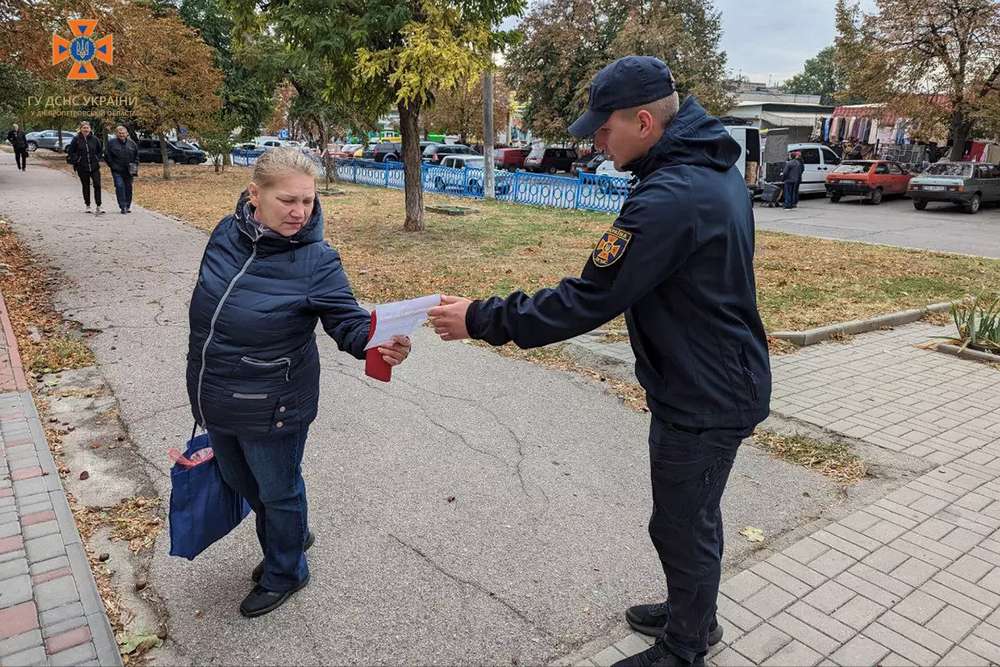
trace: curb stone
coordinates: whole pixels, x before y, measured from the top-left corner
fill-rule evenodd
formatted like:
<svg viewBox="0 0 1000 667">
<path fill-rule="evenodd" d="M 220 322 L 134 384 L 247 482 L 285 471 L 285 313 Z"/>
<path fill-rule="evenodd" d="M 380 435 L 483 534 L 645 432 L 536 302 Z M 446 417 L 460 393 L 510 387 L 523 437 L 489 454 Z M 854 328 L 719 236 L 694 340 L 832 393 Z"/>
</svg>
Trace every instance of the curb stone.
<svg viewBox="0 0 1000 667">
<path fill-rule="evenodd" d="M 953 302 L 941 302 L 920 308 L 895 312 L 866 319 L 849 321 L 801 331 L 787 331 L 771 332 L 770 336 L 790 342 L 801 347 L 819 343 L 838 335 L 850 335 L 874 331 L 885 328 L 908 324 L 919 320 L 929 314 L 949 311 Z"/>
</svg>

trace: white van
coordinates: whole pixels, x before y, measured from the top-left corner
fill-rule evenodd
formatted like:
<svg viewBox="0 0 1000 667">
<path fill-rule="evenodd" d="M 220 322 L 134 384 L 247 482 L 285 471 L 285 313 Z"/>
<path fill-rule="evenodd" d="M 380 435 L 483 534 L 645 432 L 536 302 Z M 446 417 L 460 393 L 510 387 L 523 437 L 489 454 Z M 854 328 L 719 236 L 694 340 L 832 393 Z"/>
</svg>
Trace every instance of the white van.
<svg viewBox="0 0 1000 667">
<path fill-rule="evenodd" d="M 825 185 L 826 175 L 834 170 L 836 166 L 840 164 L 841 160 L 832 149 L 821 144 L 813 143 L 788 144 L 787 153 L 800 152 L 804 168 L 800 189 L 800 193 L 826 193 Z"/>
</svg>

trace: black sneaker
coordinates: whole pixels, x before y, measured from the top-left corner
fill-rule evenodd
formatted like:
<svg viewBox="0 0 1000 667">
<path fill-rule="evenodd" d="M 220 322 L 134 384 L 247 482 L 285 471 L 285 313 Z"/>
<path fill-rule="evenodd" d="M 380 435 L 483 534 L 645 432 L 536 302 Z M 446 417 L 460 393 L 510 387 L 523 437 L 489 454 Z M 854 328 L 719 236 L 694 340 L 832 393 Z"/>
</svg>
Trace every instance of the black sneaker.
<svg viewBox="0 0 1000 667">
<path fill-rule="evenodd" d="M 660 603 L 633 606 L 628 608 L 626 612 L 626 619 L 630 626 L 639 633 L 658 638 L 662 633 L 666 625 L 667 601 Z M 709 629 L 708 640 L 708 645 L 712 646 L 719 643 L 723 636 L 723 630 L 714 619 Z"/>
<path fill-rule="evenodd" d="M 240 606 L 240 612 L 244 617 L 252 618 L 264 615 L 276 609 L 286 602 L 292 595 L 303 588 L 309 583 L 310 577 L 308 576 L 294 588 L 288 591 L 280 592 L 270 591 L 259 585 L 255 586 L 242 602 Z"/>
<path fill-rule="evenodd" d="M 658 641 L 644 651 L 626 658 L 613 664 L 612 667 L 705 667 L 704 655 L 697 656 L 693 662 L 688 662 L 671 652 L 662 642 Z"/>
<path fill-rule="evenodd" d="M 253 569 L 251 577 L 252 581 L 258 584 L 263 575 L 264 569 L 264 562 L 263 560 Z M 314 544 L 315 536 L 310 530 L 307 534 L 306 543 L 305 541 L 304 550 L 307 550 Z"/>
</svg>

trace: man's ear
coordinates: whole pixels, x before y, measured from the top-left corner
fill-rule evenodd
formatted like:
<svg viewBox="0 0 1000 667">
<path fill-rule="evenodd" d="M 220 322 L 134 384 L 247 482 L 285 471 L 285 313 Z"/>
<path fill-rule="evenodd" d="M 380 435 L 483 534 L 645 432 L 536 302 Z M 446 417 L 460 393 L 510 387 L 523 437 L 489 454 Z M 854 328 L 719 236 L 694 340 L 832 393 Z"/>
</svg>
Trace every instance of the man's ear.
<svg viewBox="0 0 1000 667">
<path fill-rule="evenodd" d="M 640 109 L 637 113 L 637 118 L 640 123 L 640 135 L 644 138 L 648 137 L 654 130 L 656 121 L 652 114 L 646 109 Z"/>
</svg>

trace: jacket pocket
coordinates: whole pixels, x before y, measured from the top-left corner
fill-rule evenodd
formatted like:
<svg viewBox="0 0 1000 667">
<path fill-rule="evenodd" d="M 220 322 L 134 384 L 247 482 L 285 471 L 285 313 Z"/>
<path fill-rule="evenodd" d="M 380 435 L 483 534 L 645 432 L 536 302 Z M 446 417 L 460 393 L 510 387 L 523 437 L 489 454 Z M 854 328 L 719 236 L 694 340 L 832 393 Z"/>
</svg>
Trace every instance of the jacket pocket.
<svg viewBox="0 0 1000 667">
<path fill-rule="evenodd" d="M 750 367 L 745 347 L 741 347 L 740 352 L 740 360 L 741 368 L 746 386 L 751 398 L 756 402 L 759 398 L 759 394 L 756 376 L 750 368 Z"/>
<path fill-rule="evenodd" d="M 264 371 L 272 371 L 283 372 L 284 378 L 286 382 L 290 380 L 291 360 L 288 356 L 272 360 L 263 360 L 248 356 L 242 356 L 240 360 L 242 364 Z"/>
</svg>

